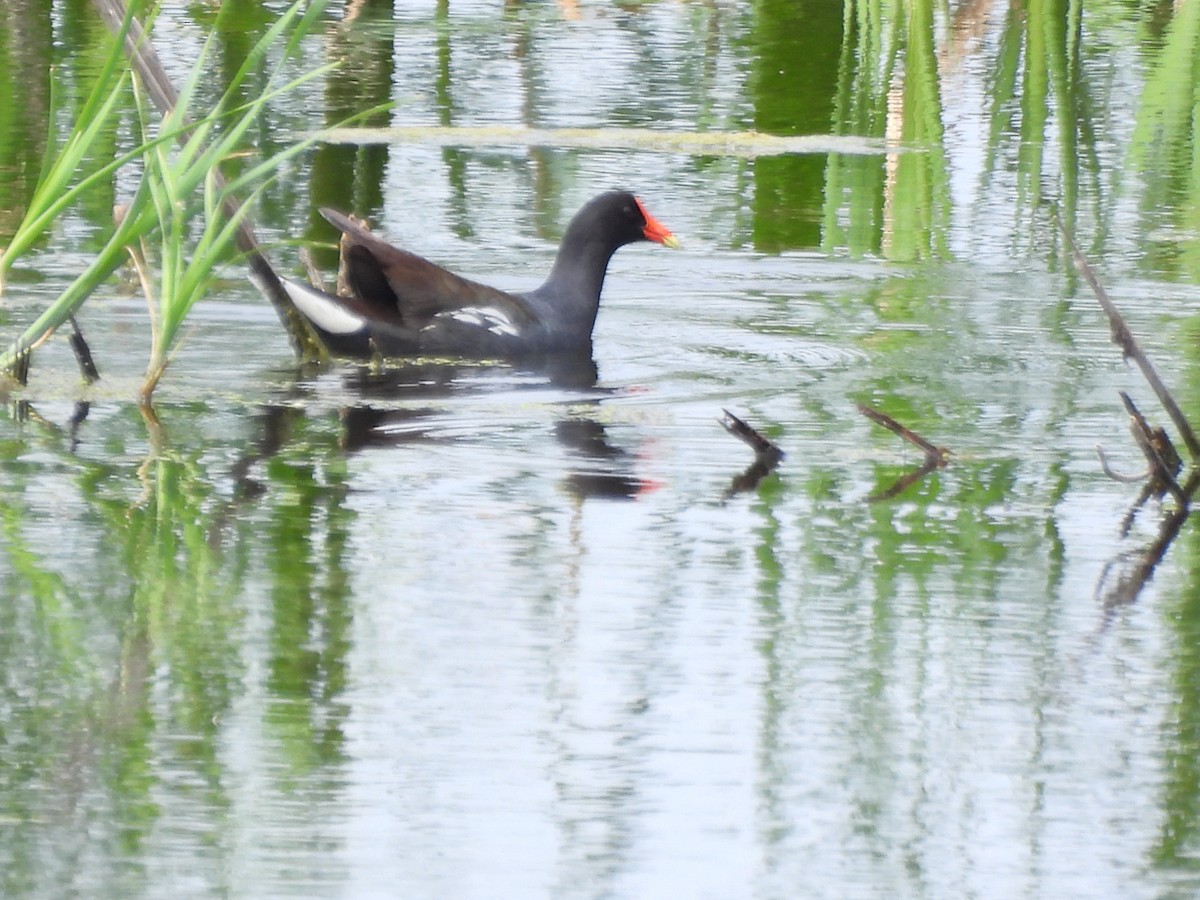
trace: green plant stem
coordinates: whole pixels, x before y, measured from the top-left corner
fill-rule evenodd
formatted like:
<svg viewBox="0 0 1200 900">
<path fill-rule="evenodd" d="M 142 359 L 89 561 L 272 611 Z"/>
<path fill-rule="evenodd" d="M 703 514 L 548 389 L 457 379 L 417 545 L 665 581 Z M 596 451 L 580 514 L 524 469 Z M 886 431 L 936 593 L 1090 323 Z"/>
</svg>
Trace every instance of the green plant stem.
<svg viewBox="0 0 1200 900">
<path fill-rule="evenodd" d="M 263 253 L 255 231 L 246 217 L 239 214 L 240 202 L 231 194 L 226 194 L 223 203 L 226 216 L 239 222 L 236 232 L 237 247 L 245 254 L 256 284 L 272 304 L 288 334 L 295 352 L 303 362 L 327 358 L 327 350 L 304 316 L 298 311 L 274 269 Z M 124 41 L 132 67 L 142 80 L 152 101 L 164 117 L 172 116 L 178 107 L 179 94 L 171 83 L 151 43 L 147 39 L 135 18 L 126 26 L 127 15 L 120 0 L 93 0 L 94 5 L 107 25 Z M 252 52 L 234 80 L 235 84 L 243 78 L 254 58 L 285 31 L 299 13 L 300 6 L 297 2 L 270 28 Z M 310 28 L 325 5 L 324 0 L 309 4 L 303 17 L 289 39 L 288 48 L 294 48 L 301 35 Z M 223 189 L 225 180 L 218 170 L 215 175 Z"/>
</svg>

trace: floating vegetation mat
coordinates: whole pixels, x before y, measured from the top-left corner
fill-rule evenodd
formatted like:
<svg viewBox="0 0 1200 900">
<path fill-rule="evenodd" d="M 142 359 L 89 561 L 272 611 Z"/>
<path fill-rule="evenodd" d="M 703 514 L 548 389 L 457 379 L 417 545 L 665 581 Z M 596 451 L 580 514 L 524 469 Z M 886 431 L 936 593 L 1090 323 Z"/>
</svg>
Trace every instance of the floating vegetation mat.
<svg viewBox="0 0 1200 900">
<path fill-rule="evenodd" d="M 831 153 L 865 155 L 898 152 L 903 148 L 888 145 L 882 140 L 853 136 L 814 135 L 806 136 L 781 136 L 752 132 L 711 132 L 665 131 L 634 128 L 583 129 L 579 128 L 544 129 L 515 126 L 490 125 L 459 127 L 431 126 L 360 127 L 333 128 L 318 133 L 318 138 L 329 143 L 354 144 L 422 144 L 438 146 L 482 146 L 515 145 L 609 150 L 616 149 L 690 154 L 755 157 L 789 154 Z"/>
</svg>

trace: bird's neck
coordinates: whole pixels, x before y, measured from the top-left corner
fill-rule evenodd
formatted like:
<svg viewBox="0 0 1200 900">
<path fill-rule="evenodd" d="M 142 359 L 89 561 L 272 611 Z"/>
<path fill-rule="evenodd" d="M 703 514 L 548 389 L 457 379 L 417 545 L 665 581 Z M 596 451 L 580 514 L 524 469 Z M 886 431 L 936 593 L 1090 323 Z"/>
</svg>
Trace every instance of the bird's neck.
<svg viewBox="0 0 1200 900">
<path fill-rule="evenodd" d="M 588 318 L 589 324 L 595 319 L 608 264 L 616 248 L 607 242 L 580 235 L 568 233 L 563 240 L 551 271 L 540 292 L 555 299 L 556 304 L 564 312 L 570 311 L 572 315 Z"/>
</svg>

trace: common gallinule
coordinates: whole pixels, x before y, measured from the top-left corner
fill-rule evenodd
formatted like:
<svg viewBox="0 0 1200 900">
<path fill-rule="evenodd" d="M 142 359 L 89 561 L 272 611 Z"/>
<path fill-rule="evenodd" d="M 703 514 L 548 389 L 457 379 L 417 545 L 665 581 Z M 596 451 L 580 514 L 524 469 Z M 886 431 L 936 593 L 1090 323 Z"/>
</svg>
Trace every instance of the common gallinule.
<svg viewBox="0 0 1200 900">
<path fill-rule="evenodd" d="M 410 252 L 392 246 L 339 212 L 322 208 L 321 214 L 345 234 L 343 250 L 351 296 L 336 296 L 291 279 L 283 279 L 287 291 L 302 314 L 309 319 L 334 354 L 358 357 L 411 355 L 417 353 L 451 354 L 456 356 L 517 358 L 541 354 L 588 350 L 607 266 L 614 251 L 626 244 L 647 239 L 677 249 L 678 240 L 652 216 L 632 193 L 613 191 L 592 199 L 578 212 L 567 227 L 549 278 L 539 287 L 526 293 L 509 293 L 463 278 Z"/>
</svg>

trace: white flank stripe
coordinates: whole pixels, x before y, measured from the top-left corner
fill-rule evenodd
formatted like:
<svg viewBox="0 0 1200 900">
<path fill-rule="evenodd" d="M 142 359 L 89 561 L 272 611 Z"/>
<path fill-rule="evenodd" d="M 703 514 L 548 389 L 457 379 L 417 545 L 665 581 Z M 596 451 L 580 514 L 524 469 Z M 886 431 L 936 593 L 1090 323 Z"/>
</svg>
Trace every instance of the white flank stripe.
<svg viewBox="0 0 1200 900">
<path fill-rule="evenodd" d="M 441 314 L 463 323 L 485 328 L 493 334 L 501 335 L 518 336 L 519 332 L 507 315 L 495 308 L 489 307 L 465 307 L 460 309 Z"/>
<path fill-rule="evenodd" d="M 350 334 L 365 328 L 366 320 L 362 317 L 349 311 L 329 295 L 308 285 L 286 278 L 281 280 L 287 292 L 299 310 L 304 315 L 319 328 L 330 334 Z"/>
</svg>

